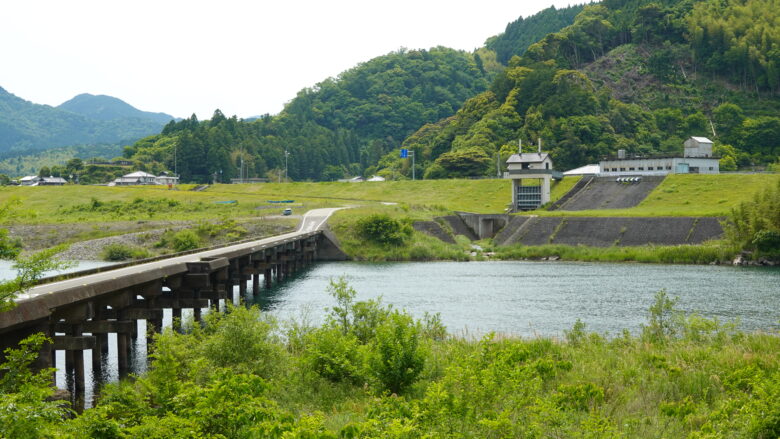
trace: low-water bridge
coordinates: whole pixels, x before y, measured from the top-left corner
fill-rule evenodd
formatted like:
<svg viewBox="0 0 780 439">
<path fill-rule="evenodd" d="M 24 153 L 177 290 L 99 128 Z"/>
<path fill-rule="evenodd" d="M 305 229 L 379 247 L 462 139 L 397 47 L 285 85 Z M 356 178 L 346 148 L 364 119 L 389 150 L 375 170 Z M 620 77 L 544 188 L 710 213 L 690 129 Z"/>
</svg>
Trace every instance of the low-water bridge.
<svg viewBox="0 0 780 439">
<path fill-rule="evenodd" d="M 14 309 L 0 313 L 0 352 L 9 347 L 16 347 L 19 341 L 34 333 L 41 332 L 50 337 L 54 343 L 45 345 L 39 356 L 37 367 L 54 367 L 56 350 L 65 351 L 66 374 L 72 382 L 75 393 L 83 393 L 85 386 L 84 350 L 92 350 L 92 371 L 101 371 L 103 357 L 108 354 L 108 334 L 115 333 L 117 337 L 117 362 L 120 375 L 128 373 L 132 339 L 138 336 L 138 320 L 145 320 L 152 331 L 161 331 L 164 309 L 170 309 L 174 318 L 181 317 L 183 309 L 191 309 L 195 320 L 200 320 L 203 308 L 219 308 L 220 301 L 233 300 L 234 287 L 238 286 L 240 298 L 246 295 L 251 280 L 251 292 L 256 295 L 261 292 L 261 280 L 266 289 L 315 261 L 344 259 L 344 255 L 321 228 L 334 209 L 317 209 L 306 213 L 297 231 L 281 235 L 91 274 L 36 286 L 18 297 Z"/>
</svg>

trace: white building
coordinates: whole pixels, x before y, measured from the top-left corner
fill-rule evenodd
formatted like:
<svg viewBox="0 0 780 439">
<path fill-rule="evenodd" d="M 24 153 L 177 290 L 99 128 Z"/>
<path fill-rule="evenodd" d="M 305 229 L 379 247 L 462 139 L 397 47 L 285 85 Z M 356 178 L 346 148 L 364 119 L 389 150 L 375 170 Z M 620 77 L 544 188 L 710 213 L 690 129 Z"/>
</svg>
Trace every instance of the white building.
<svg viewBox="0 0 780 439">
<path fill-rule="evenodd" d="M 684 142 L 683 156 L 651 157 L 631 156 L 627 154 L 625 150 L 619 150 L 617 157 L 606 158 L 600 162 L 601 176 L 640 175 L 694 174 L 719 174 L 719 158 L 713 156 L 712 147 L 712 141 L 704 137 L 692 137 Z"/>
<path fill-rule="evenodd" d="M 550 201 L 550 195 L 551 179 L 563 179 L 562 173 L 554 171 L 552 160 L 548 154 L 541 152 L 541 146 L 537 152 L 529 153 L 520 152 L 511 156 L 507 161 L 507 177 L 513 180 L 512 187 L 512 211 L 523 211 L 536 209 Z M 524 180 L 537 180 L 532 184 L 524 186 Z"/>
<path fill-rule="evenodd" d="M 159 176 L 156 176 L 152 174 L 141 171 L 137 171 L 118 178 L 109 184 L 109 186 L 136 185 L 173 185 L 178 184 L 179 177 L 169 176 L 166 172 Z"/>
<path fill-rule="evenodd" d="M 67 182 L 64 178 L 60 177 L 52 177 L 26 176 L 19 180 L 20 185 L 25 186 L 59 186 L 67 184 Z"/>
</svg>

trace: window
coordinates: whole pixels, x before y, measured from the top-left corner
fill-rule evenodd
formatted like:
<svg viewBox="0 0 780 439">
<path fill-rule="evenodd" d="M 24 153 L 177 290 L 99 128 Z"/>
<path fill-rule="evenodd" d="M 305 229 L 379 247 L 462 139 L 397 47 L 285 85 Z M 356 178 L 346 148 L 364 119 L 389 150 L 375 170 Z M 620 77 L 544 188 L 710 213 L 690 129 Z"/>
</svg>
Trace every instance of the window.
<svg viewBox="0 0 780 439">
<path fill-rule="evenodd" d="M 625 171 L 625 168 L 621 167 L 620 170 L 621 171 Z"/>
<path fill-rule="evenodd" d="M 633 171 L 636 169 L 633 167 L 629 167 L 629 171 Z"/>
<path fill-rule="evenodd" d="M 707 168 L 711 171 L 715 168 L 712 167 Z"/>
<path fill-rule="evenodd" d="M 667 165 L 666 168 L 667 170 L 671 170 L 671 165 Z"/>
<path fill-rule="evenodd" d="M 617 172 L 619 170 L 616 168 L 611 168 L 612 173 L 613 172 Z"/>
<path fill-rule="evenodd" d="M 648 169 L 648 171 L 652 171 L 655 169 L 651 166 L 649 166 Z"/>
<path fill-rule="evenodd" d="M 644 169 L 644 167 L 638 167 L 639 172 L 640 171 L 643 171 Z"/>
</svg>

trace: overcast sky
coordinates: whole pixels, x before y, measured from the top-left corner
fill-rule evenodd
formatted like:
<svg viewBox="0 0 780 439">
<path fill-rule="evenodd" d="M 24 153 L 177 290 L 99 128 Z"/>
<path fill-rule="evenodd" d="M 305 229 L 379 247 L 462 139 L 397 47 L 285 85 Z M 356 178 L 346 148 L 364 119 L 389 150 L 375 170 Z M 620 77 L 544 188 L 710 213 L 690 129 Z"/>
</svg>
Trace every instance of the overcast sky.
<svg viewBox="0 0 780 439">
<path fill-rule="evenodd" d="M 186 117 L 195 112 L 200 119 L 208 119 L 217 107 L 227 115 L 243 117 L 277 112 L 301 90 L 370 59 L 404 47 L 410 49 L 443 46 L 470 51 L 482 46 L 487 38 L 502 32 L 508 22 L 533 14 L 549 6 L 563 7 L 577 2 L 569 0 L 482 0 L 469 2 L 453 0 L 397 0 L 382 2 L 347 0 L 321 1 L 159 0 L 9 0 L 3 2 L 0 30 L 0 87 L 26 100 L 56 106 L 80 93 L 104 94 L 117 97 L 140 109 Z"/>
</svg>

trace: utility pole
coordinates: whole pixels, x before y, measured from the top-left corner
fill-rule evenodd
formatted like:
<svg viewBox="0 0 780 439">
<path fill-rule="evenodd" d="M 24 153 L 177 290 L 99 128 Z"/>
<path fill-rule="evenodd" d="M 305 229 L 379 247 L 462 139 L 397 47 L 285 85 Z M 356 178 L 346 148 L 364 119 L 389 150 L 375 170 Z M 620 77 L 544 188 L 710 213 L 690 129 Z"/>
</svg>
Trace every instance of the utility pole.
<svg viewBox="0 0 780 439">
<path fill-rule="evenodd" d="M 409 153 L 411 155 L 412 161 L 412 170 L 413 182 L 415 179 L 415 154 L 414 150 L 410 150 Z"/>
<path fill-rule="evenodd" d="M 289 181 L 288 180 L 288 159 L 289 153 L 285 148 L 285 153 L 284 151 L 285 157 L 285 182 Z"/>
</svg>

